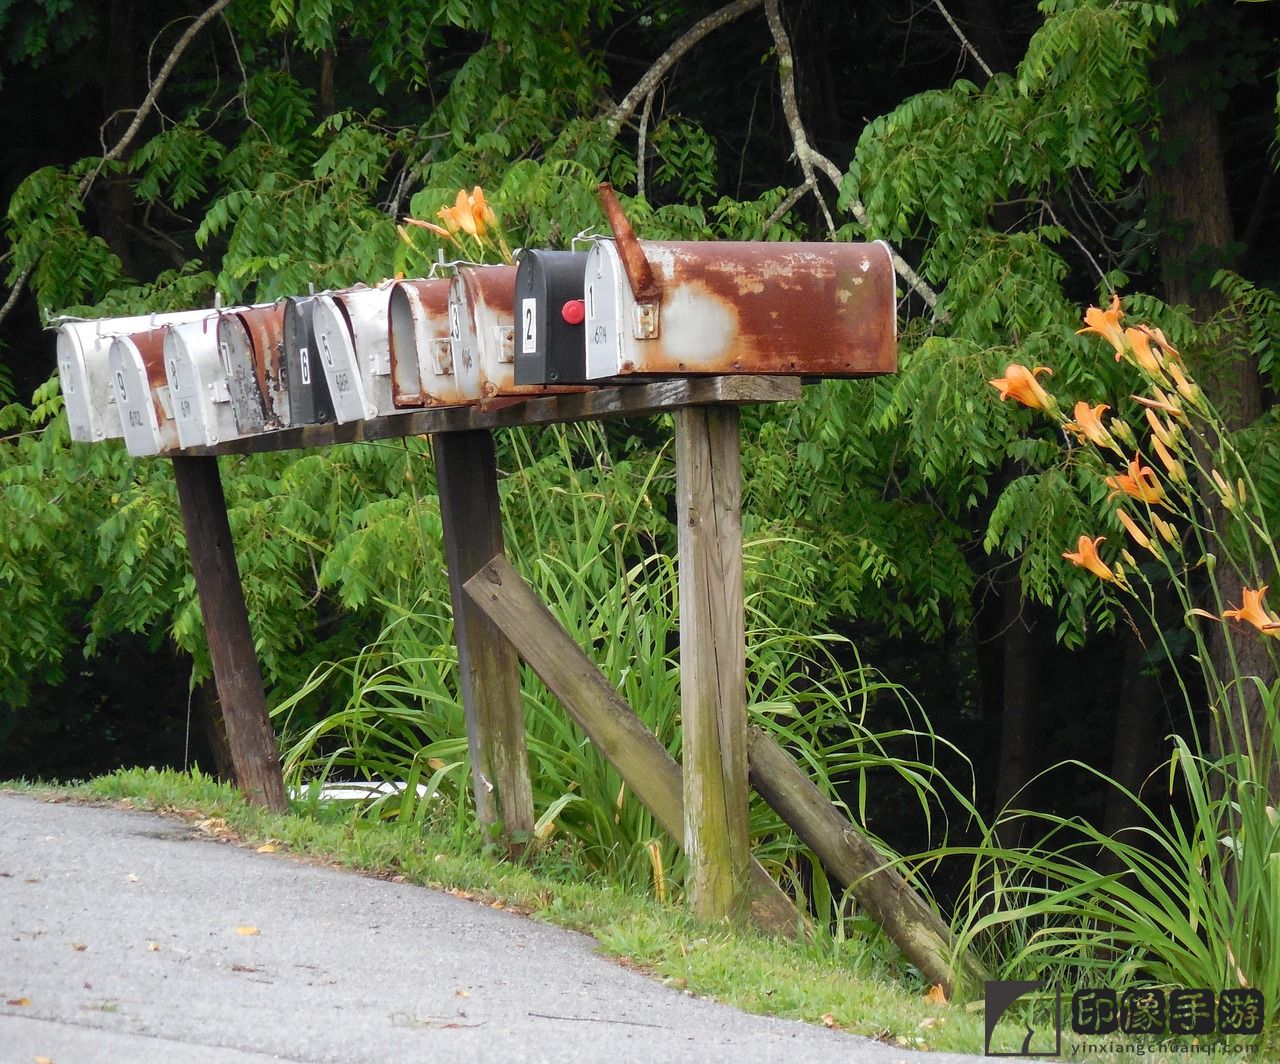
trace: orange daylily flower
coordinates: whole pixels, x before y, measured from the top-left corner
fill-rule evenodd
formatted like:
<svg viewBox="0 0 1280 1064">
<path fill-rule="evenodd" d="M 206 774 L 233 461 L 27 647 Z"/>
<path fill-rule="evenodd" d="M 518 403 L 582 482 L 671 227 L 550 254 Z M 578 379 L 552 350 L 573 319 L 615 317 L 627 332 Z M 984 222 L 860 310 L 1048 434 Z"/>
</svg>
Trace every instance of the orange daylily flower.
<svg viewBox="0 0 1280 1064">
<path fill-rule="evenodd" d="M 1063 427 L 1073 432 L 1082 440 L 1087 440 L 1101 447 L 1116 447 L 1112 436 L 1103 425 L 1101 419 L 1102 413 L 1110 408 L 1107 404 L 1098 404 L 1092 407 L 1084 400 L 1077 402 L 1073 409 L 1075 420 L 1066 422 Z"/>
<path fill-rule="evenodd" d="M 1101 579 L 1112 582 L 1116 580 L 1115 573 L 1102 561 L 1097 552 L 1097 544 L 1104 541 L 1105 537 L 1100 536 L 1092 539 L 1086 535 L 1081 535 L 1078 539 L 1076 552 L 1064 552 L 1063 557 L 1078 566 L 1085 568 Z"/>
<path fill-rule="evenodd" d="M 460 227 L 471 236 L 478 236 L 480 231 L 473 212 L 471 202 L 465 190 L 460 189 L 457 194 L 453 209 L 454 215 Z"/>
<path fill-rule="evenodd" d="M 1165 336 L 1160 328 L 1149 326 L 1141 323 L 1137 328 L 1158 344 L 1165 357 L 1166 363 L 1170 361 L 1181 362 L 1181 357 L 1180 353 Z"/>
<path fill-rule="evenodd" d="M 486 196 L 481 186 L 475 185 L 470 198 L 474 218 L 475 217 L 480 235 L 484 233 L 485 229 L 495 226 L 498 221 L 492 208 L 488 205 Z"/>
<path fill-rule="evenodd" d="M 431 232 L 447 239 L 452 239 L 452 233 L 447 229 L 437 224 L 407 216 L 404 220 L 406 224 L 426 229 Z"/>
<path fill-rule="evenodd" d="M 1084 316 L 1086 328 L 1077 330 L 1077 334 L 1094 333 L 1106 338 L 1115 348 L 1118 360 L 1123 354 L 1126 347 L 1125 331 L 1119 323 L 1124 316 L 1118 295 L 1113 294 L 1110 308 L 1105 311 L 1097 307 L 1089 307 Z"/>
<path fill-rule="evenodd" d="M 992 379 L 988 383 L 999 390 L 1001 400 L 1011 398 L 1033 409 L 1052 410 L 1056 409 L 1056 401 L 1041 387 L 1036 379 L 1036 375 L 1042 373 L 1053 374 L 1049 367 L 1035 367 L 1033 370 L 1018 364 L 1011 364 L 1006 367 L 1005 377 Z"/>
<path fill-rule="evenodd" d="M 1163 379 L 1163 360 L 1158 351 L 1152 349 L 1149 334 L 1145 331 L 1133 328 L 1127 328 L 1124 334 L 1140 367 L 1149 375 Z M 1117 361 L 1122 357 L 1118 352 Z"/>
<path fill-rule="evenodd" d="M 1128 473 L 1107 477 L 1104 482 L 1113 489 L 1113 495 L 1122 492 L 1149 505 L 1163 501 L 1165 492 L 1151 467 L 1142 466 L 1137 456 L 1128 463 Z"/>
<path fill-rule="evenodd" d="M 1265 608 L 1263 598 L 1268 589 L 1265 585 L 1257 589 L 1242 588 L 1243 603 L 1241 607 L 1224 610 L 1222 616 L 1246 622 L 1252 625 L 1262 634 L 1280 638 L 1280 617 Z"/>
</svg>

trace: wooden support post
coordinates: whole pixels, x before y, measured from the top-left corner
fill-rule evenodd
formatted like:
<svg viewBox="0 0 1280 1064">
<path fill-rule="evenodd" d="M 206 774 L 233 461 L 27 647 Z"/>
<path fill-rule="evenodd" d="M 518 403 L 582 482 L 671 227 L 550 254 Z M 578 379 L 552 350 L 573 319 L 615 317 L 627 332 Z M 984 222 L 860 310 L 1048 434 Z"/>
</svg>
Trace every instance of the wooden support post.
<svg viewBox="0 0 1280 1064">
<path fill-rule="evenodd" d="M 953 965 L 955 947 L 948 927 L 896 869 L 889 867 L 883 857 L 831 801 L 826 798 L 790 755 L 762 730 L 752 727 L 749 736 L 750 779 L 753 786 L 812 849 L 830 874 L 853 893 L 862 907 L 932 984 L 942 983 L 949 998 L 979 990 L 988 976 L 971 955 L 966 955 L 958 971 Z"/>
<path fill-rule="evenodd" d="M 498 555 L 466 582 L 466 595 L 496 624 L 566 709 L 571 717 L 618 772 L 629 788 L 674 839 L 684 842 L 686 821 L 680 768 L 663 746 L 503 556 Z M 746 875 L 750 883 L 746 893 L 752 918 L 765 932 L 795 936 L 804 923 L 791 901 L 759 862 L 749 859 Z"/>
<path fill-rule="evenodd" d="M 720 920 L 742 912 L 750 851 L 746 741 L 747 728 L 741 514 L 740 412 L 733 406 L 697 406 L 676 410 L 677 519 L 679 547 L 680 646 L 686 852 L 690 863 L 689 895 L 694 912 L 705 920 Z"/>
<path fill-rule="evenodd" d="M 249 625 L 216 457 L 175 456 L 172 460 L 191 563 L 197 587 L 225 729 L 238 786 L 248 799 L 275 812 L 288 811 L 278 752 L 269 717 L 261 673 Z"/>
<path fill-rule="evenodd" d="M 478 820 L 484 825 L 501 825 L 510 851 L 518 856 L 533 832 L 534 818 L 517 655 L 495 626 L 467 598 L 462 587 L 483 564 L 504 551 L 494 444 L 490 431 L 478 430 L 437 434 L 432 437 L 459 664 L 461 694 L 466 720 Z"/>
</svg>

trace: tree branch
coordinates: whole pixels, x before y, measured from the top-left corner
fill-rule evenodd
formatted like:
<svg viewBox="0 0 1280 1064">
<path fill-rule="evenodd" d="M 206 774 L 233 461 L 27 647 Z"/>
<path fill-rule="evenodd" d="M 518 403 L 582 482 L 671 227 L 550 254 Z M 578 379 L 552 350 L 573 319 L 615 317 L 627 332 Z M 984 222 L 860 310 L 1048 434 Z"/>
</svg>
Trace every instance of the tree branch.
<svg viewBox="0 0 1280 1064">
<path fill-rule="evenodd" d="M 991 68 L 983 59 L 955 21 L 947 9 L 940 0 L 933 0 L 935 6 L 940 12 L 959 40 L 961 44 L 988 78 L 992 78 L 994 74 Z"/>
<path fill-rule="evenodd" d="M 733 21 L 743 14 L 759 7 L 764 0 L 735 0 L 701 20 L 675 41 L 653 64 L 605 120 L 606 139 L 613 139 L 622 125 L 654 90 L 670 68 L 707 35 Z"/>
<path fill-rule="evenodd" d="M 181 56 L 191 42 L 205 26 L 230 4 L 230 0 L 217 0 L 195 19 L 174 45 L 127 129 L 118 141 L 103 157 L 97 166 L 82 178 L 77 193 L 83 198 L 96 179 L 104 165 L 119 158 L 127 149 L 155 105 L 161 91 L 171 75 Z"/>
<path fill-rule="evenodd" d="M 653 100 L 653 92 L 645 97 L 640 117 L 637 139 L 637 195 L 642 199 L 646 198 L 645 161 L 647 133 Z"/>
<path fill-rule="evenodd" d="M 766 15 L 779 57 L 779 77 L 785 118 L 791 135 L 796 156 L 805 177 L 803 188 L 812 191 L 819 202 L 829 229 L 834 237 L 834 224 L 824 201 L 818 192 L 815 169 L 821 169 L 838 190 L 842 186 L 843 174 L 833 162 L 811 146 L 799 114 L 794 81 L 794 61 L 789 39 L 781 19 L 778 0 L 765 0 Z M 891 258 L 896 271 L 921 297 L 932 311 L 935 320 L 945 321 L 948 317 L 937 309 L 937 294 L 891 246 Z M 851 204 L 851 211 L 864 230 L 869 229 L 869 218 L 862 203 L 855 198 Z"/>
</svg>

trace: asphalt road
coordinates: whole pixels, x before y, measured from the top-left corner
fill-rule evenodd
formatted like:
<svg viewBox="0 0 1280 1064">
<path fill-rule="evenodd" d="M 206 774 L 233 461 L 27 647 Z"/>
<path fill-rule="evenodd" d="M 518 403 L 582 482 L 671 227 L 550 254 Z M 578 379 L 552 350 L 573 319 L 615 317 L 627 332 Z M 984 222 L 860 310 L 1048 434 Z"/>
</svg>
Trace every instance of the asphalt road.
<svg viewBox="0 0 1280 1064">
<path fill-rule="evenodd" d="M 0 1060 L 3 1064 L 128 1062 L 132 1064 L 247 1064 L 268 1060 L 352 1064 L 420 1061 L 537 1062 L 826 1062 L 960 1062 L 983 1058 L 903 1051 L 822 1027 L 749 1015 L 681 992 L 598 956 L 590 938 L 430 889 L 382 881 L 212 840 L 186 822 L 127 810 L 45 802 L 21 795 L 0 794 Z"/>
</svg>

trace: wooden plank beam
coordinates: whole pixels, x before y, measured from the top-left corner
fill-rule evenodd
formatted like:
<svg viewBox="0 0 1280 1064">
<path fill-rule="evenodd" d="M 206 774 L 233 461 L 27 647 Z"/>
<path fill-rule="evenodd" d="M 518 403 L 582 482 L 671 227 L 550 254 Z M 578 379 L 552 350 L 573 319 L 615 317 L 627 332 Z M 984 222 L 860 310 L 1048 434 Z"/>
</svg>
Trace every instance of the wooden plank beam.
<svg viewBox="0 0 1280 1064">
<path fill-rule="evenodd" d="M 501 630 L 557 698 L 573 720 L 618 771 L 630 789 L 674 839 L 683 842 L 685 834 L 685 812 L 680 768 L 664 747 L 503 556 L 496 556 L 465 583 L 466 594 Z M 752 858 L 748 866 L 749 883 L 748 900 L 752 919 L 766 932 L 795 936 L 805 924 L 794 905 L 761 864 Z"/>
<path fill-rule="evenodd" d="M 173 466 L 190 559 L 197 587 L 227 739 L 238 786 L 248 799 L 275 812 L 286 812 L 288 808 L 277 747 L 269 716 L 261 673 L 251 632 L 216 457 L 173 457 Z"/>
<path fill-rule="evenodd" d="M 690 864 L 689 894 L 693 911 L 708 922 L 733 917 L 743 912 L 750 852 L 746 734 L 747 730 L 741 508 L 740 414 L 736 407 L 686 407 L 676 411 L 676 499 L 679 559 L 680 647 L 686 853 Z"/>
<path fill-rule="evenodd" d="M 192 447 L 181 453 L 193 455 L 255 453 L 379 440 L 406 436 L 649 415 L 692 404 L 742 404 L 798 400 L 801 393 L 800 377 L 723 376 L 669 379 L 607 387 L 577 393 L 557 394 L 524 399 L 498 400 L 485 404 L 404 411 L 366 421 L 299 427 L 235 440 L 209 447 Z"/>
<path fill-rule="evenodd" d="M 534 818 L 517 654 L 508 641 L 464 593 L 463 586 L 480 567 L 505 550 L 499 502 L 495 450 L 491 432 L 483 430 L 432 436 L 459 665 L 461 695 L 466 719 L 477 813 L 481 825 L 500 825 L 514 857 L 522 851 L 533 831 Z"/>
<path fill-rule="evenodd" d="M 942 983 L 949 998 L 981 990 L 987 975 L 975 958 L 967 954 L 959 970 L 953 966 L 954 944 L 948 927 L 896 869 L 891 867 L 853 823 L 817 788 L 791 756 L 764 731 L 752 727 L 748 740 L 751 784 L 811 848 L 834 879 L 851 889 L 862 907 L 932 984 Z"/>
</svg>

